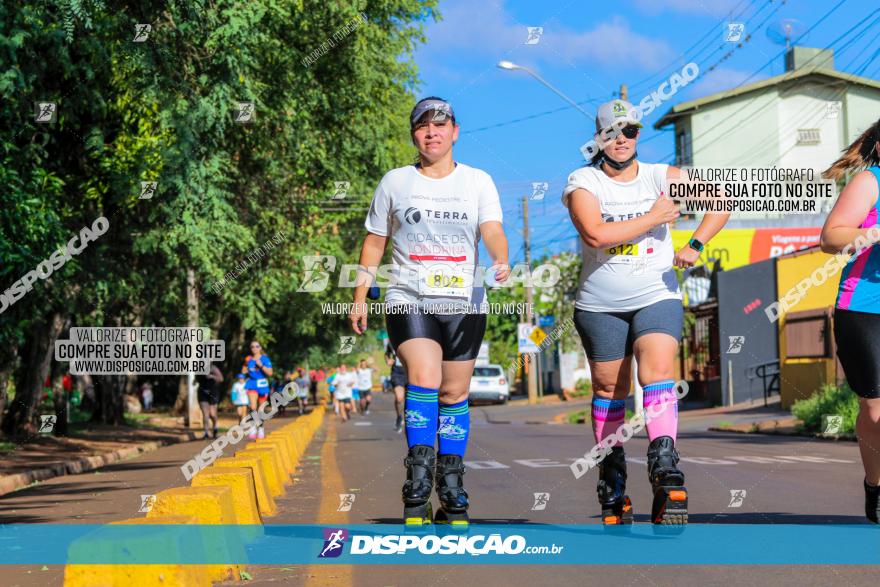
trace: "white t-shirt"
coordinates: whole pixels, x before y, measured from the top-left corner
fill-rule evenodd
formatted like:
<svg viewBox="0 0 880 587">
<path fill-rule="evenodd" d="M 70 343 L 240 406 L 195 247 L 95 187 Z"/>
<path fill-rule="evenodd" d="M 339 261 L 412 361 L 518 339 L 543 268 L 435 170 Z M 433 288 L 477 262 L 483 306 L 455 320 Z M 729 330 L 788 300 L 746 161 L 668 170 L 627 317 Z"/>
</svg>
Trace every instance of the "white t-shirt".
<svg viewBox="0 0 880 587">
<path fill-rule="evenodd" d="M 358 369 L 357 374 L 358 379 L 357 384 L 357 389 L 361 391 L 367 390 L 371 390 L 372 386 L 372 373 L 373 369 L 369 368 L 364 368 L 362 369 Z"/>
<path fill-rule="evenodd" d="M 497 190 L 490 176 L 482 170 L 458 163 L 451 174 L 441 179 L 433 179 L 422 174 L 412 165 L 395 169 L 385 175 L 375 191 L 365 225 L 368 232 L 391 237 L 393 275 L 384 300 L 389 304 L 414 304 L 435 312 L 450 313 L 469 311 L 486 312 L 484 278 L 477 270 L 478 260 L 479 225 L 488 221 L 502 221 L 502 211 Z"/>
<path fill-rule="evenodd" d="M 682 299 L 673 265 L 674 251 L 671 232 L 666 224 L 656 226 L 626 243 L 603 249 L 596 249 L 581 241 L 583 263 L 575 306 L 581 310 L 601 312 L 616 312 L 636 310 L 665 299 Z M 628 183 L 611 180 L 599 167 L 583 167 L 571 173 L 563 192 L 562 202 L 568 208 L 570 194 L 578 188 L 583 188 L 598 198 L 603 221 L 608 222 L 628 220 L 648 213 L 662 192 L 668 193 L 667 170 L 669 165 L 643 163 L 639 161 L 637 177 Z"/>
<path fill-rule="evenodd" d="M 352 389 L 356 386 L 357 381 L 357 377 L 355 373 L 351 371 L 346 371 L 345 373 L 337 372 L 334 380 L 335 390 L 335 396 L 337 400 L 350 399 L 353 397 Z"/>
</svg>

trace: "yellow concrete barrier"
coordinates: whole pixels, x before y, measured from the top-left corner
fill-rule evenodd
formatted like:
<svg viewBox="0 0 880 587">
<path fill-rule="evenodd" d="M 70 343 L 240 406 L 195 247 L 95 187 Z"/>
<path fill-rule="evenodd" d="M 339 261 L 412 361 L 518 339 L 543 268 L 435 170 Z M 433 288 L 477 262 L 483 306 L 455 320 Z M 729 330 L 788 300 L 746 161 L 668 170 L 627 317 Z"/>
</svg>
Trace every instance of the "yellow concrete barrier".
<svg viewBox="0 0 880 587">
<path fill-rule="evenodd" d="M 274 451 L 277 456 L 279 461 L 279 465 L 286 474 L 284 478 L 289 478 L 290 474 L 294 471 L 295 465 L 289 451 L 287 442 L 284 439 L 276 437 L 267 437 L 257 441 L 255 445 L 250 445 L 259 448 L 268 448 Z"/>
<path fill-rule="evenodd" d="M 236 457 L 243 456 L 252 456 L 260 458 L 265 472 L 268 485 L 273 497 L 276 497 L 284 493 L 284 485 L 283 478 L 287 474 L 280 470 L 276 459 L 274 453 L 271 449 L 259 449 L 255 447 L 250 449 L 246 448 L 241 450 L 236 453 Z"/>
<path fill-rule="evenodd" d="M 247 468 L 251 470 L 254 476 L 254 481 L 256 497 L 259 510 L 262 516 L 274 516 L 277 512 L 277 508 L 269 482 L 268 477 L 270 473 L 267 473 L 261 457 L 254 455 L 246 455 L 242 454 L 241 456 L 229 457 L 218 459 L 211 466 L 226 467 L 238 467 Z"/>
<path fill-rule="evenodd" d="M 299 449 L 294 439 L 287 431 L 282 428 L 273 432 L 266 437 L 269 439 L 279 439 L 283 440 L 287 448 L 289 457 L 295 460 L 299 459 Z"/>
<path fill-rule="evenodd" d="M 148 519 L 168 515 L 189 515 L 195 517 L 198 524 L 223 524 L 234 525 L 238 523 L 231 490 L 228 486 L 209 486 L 207 487 L 183 487 L 168 489 L 156 494 L 155 503 L 147 514 Z M 207 566 L 213 580 L 231 580 L 240 580 L 241 565 L 230 563 Z M 213 537 L 205 546 L 208 553 L 220 553 L 220 556 L 244 553 L 243 544 L 230 544 L 216 541 L 219 537 Z"/>
<path fill-rule="evenodd" d="M 243 467 L 226 467 L 212 466 L 200 472 L 191 481 L 191 487 L 228 486 L 231 490 L 235 513 L 239 524 L 263 524 L 257 503 L 255 483 L 252 469 Z"/>
<path fill-rule="evenodd" d="M 289 485 L 292 484 L 283 453 L 275 446 L 263 444 L 264 445 L 258 445 L 253 443 L 244 448 L 243 452 L 254 451 L 268 451 L 274 462 L 280 479 L 283 485 Z"/>
<path fill-rule="evenodd" d="M 151 587 L 157 585 L 207 587 L 211 585 L 211 570 L 208 565 L 156 564 L 71 564 L 65 566 L 64 587 L 113 587 L 123 585 L 127 587 Z M 144 531 L 144 536 L 124 545 L 126 549 L 134 545 L 135 554 L 146 552 L 160 556 L 162 552 L 168 552 L 171 560 L 178 552 L 204 550 L 203 544 L 193 544 L 191 535 L 186 536 L 171 529 L 158 532 Z M 125 555 L 116 539 L 100 539 L 100 531 L 93 537 L 85 537 L 71 544 L 70 555 L 74 558 L 78 549 L 85 549 L 89 556 L 104 551 L 115 560 L 119 560 Z M 199 523 L 194 516 L 162 516 L 149 519 L 141 518 L 119 521 L 112 524 L 165 525 L 191 525 Z"/>
</svg>

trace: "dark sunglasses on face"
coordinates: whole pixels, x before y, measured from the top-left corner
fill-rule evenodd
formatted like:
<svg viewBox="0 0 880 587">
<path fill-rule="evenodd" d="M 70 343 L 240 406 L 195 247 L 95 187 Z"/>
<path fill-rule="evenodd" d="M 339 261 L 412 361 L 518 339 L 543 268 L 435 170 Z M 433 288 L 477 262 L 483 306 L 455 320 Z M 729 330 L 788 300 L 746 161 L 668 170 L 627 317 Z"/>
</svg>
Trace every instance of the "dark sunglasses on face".
<svg viewBox="0 0 880 587">
<path fill-rule="evenodd" d="M 638 134 L 640 129 L 633 125 L 628 125 L 621 129 L 621 133 L 628 139 L 634 139 Z"/>
</svg>

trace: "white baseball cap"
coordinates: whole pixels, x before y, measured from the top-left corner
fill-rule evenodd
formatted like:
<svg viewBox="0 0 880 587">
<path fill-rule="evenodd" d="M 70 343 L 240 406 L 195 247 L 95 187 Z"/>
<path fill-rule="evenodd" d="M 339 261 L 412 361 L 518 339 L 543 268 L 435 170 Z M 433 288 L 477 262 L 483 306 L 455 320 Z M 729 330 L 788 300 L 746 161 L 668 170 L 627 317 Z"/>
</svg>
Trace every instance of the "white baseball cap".
<svg viewBox="0 0 880 587">
<path fill-rule="evenodd" d="M 616 99 L 600 105 L 597 111 L 596 122 L 596 130 L 597 132 L 610 127 L 616 122 L 622 119 L 635 126 L 642 128 L 643 126 L 639 121 L 641 113 L 629 102 L 621 99 Z"/>
</svg>

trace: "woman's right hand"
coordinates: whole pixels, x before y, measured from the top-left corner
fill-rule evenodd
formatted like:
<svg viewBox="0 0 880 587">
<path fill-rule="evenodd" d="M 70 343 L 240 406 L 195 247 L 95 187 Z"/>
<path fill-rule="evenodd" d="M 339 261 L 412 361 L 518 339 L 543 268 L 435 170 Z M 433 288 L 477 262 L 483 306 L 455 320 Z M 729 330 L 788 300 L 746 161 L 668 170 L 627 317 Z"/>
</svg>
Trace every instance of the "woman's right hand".
<svg viewBox="0 0 880 587">
<path fill-rule="evenodd" d="M 680 215 L 679 207 L 674 203 L 672 199 L 665 195 L 662 191 L 660 196 L 653 205 L 649 213 L 653 220 L 655 226 L 675 221 Z"/>
<path fill-rule="evenodd" d="M 358 335 L 363 334 L 367 328 L 367 306 L 365 302 L 354 302 L 352 309 L 348 316 L 353 330 Z"/>
</svg>

